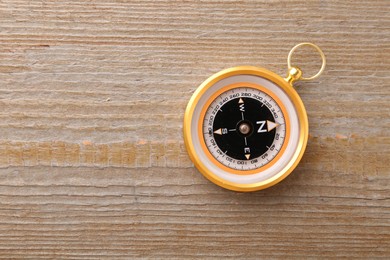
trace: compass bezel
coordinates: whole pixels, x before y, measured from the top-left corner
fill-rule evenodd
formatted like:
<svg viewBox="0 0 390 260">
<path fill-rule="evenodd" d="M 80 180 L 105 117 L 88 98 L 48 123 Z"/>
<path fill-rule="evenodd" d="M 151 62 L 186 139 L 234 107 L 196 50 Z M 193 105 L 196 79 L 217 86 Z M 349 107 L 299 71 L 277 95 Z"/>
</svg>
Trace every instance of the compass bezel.
<svg viewBox="0 0 390 260">
<path fill-rule="evenodd" d="M 248 66 L 239 66 L 223 70 L 211 76 L 199 86 L 192 96 L 187 106 L 184 117 L 184 123 L 183 130 L 185 146 L 192 161 L 196 167 L 207 179 L 220 186 L 231 190 L 244 192 L 260 190 L 274 185 L 285 178 L 296 168 L 304 153 L 307 143 L 309 126 L 305 107 L 300 97 L 293 87 L 284 79 L 275 73 L 263 68 Z M 208 169 L 200 159 L 198 154 L 194 146 L 192 131 L 199 131 L 197 127 L 193 128 L 192 123 L 194 111 L 198 104 L 200 98 L 204 95 L 206 91 L 220 80 L 237 75 L 249 75 L 261 77 L 271 82 L 281 88 L 291 101 L 297 114 L 299 126 L 299 135 L 296 148 L 292 157 L 288 163 L 281 171 L 270 178 L 259 182 L 251 183 L 237 183 L 223 179 Z"/>
</svg>

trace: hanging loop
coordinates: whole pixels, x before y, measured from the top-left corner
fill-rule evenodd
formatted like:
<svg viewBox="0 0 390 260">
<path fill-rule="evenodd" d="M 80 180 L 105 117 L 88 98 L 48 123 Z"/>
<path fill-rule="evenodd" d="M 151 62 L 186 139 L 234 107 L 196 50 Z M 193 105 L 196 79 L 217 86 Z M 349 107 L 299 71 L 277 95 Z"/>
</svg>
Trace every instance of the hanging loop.
<svg viewBox="0 0 390 260">
<path fill-rule="evenodd" d="M 292 48 L 288 55 L 287 61 L 288 69 L 288 75 L 286 79 L 287 82 L 293 83 L 294 81 L 301 80 L 306 80 L 304 81 L 312 80 L 316 78 L 321 75 L 321 74 L 324 70 L 326 65 L 326 59 L 324 54 L 320 48 L 316 45 L 312 43 L 306 42 L 297 45 Z M 303 46 L 308 46 L 312 47 L 316 49 L 320 55 L 322 60 L 322 64 L 320 70 L 314 75 L 310 77 L 303 77 L 302 74 L 303 74 L 301 70 L 297 67 L 296 66 L 292 66 L 291 63 L 292 56 L 295 50 Z"/>
</svg>

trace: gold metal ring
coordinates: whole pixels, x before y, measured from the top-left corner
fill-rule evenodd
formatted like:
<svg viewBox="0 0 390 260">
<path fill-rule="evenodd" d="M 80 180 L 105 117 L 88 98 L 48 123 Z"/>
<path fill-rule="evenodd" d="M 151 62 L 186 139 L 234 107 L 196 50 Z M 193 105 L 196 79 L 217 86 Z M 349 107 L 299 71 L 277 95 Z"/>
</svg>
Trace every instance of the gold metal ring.
<svg viewBox="0 0 390 260">
<path fill-rule="evenodd" d="M 326 64 L 326 59 L 324 54 L 322 50 L 316 45 L 312 43 L 306 42 L 305 42 L 297 45 L 292 48 L 288 55 L 287 62 L 289 71 L 293 67 L 291 64 L 291 59 L 292 55 L 297 48 L 304 46 L 310 46 L 316 49 L 319 53 L 321 57 L 322 61 L 322 65 L 318 73 L 313 76 L 309 77 L 300 77 L 299 80 L 312 80 L 318 77 L 324 71 Z"/>
</svg>

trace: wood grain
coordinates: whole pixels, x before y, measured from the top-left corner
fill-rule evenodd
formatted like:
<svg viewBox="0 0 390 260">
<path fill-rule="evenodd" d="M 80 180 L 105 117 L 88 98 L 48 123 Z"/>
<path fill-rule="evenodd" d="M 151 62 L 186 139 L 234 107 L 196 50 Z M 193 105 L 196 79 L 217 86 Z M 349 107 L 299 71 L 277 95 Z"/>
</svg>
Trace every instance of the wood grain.
<svg viewBox="0 0 390 260">
<path fill-rule="evenodd" d="M 0 0 L 0 259 L 32 259 L 229 258 L 239 259 L 301 258 L 390 258 L 390 88 L 388 75 L 390 67 L 390 6 L 386 0 L 362 1 L 116 1 L 48 1 Z M 267 190 L 246 194 L 223 190 L 204 179 L 191 164 L 183 144 L 182 123 L 185 106 L 196 87 L 211 74 L 228 67 L 247 64 L 261 66 L 285 75 L 287 52 L 296 44 L 305 41 L 315 42 L 325 51 L 328 63 L 326 71 L 318 80 L 296 84 L 306 106 L 310 124 L 310 137 L 306 154 L 295 172 L 281 183 Z M 315 72 L 319 65 L 316 53 L 298 52 L 294 60 L 308 74 Z"/>
</svg>

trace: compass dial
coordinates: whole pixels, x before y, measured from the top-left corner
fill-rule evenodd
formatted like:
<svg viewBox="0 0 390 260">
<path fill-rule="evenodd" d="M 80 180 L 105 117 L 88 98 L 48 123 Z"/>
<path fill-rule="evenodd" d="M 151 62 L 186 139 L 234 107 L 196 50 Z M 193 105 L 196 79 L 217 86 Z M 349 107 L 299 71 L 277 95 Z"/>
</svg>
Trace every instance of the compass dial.
<svg viewBox="0 0 390 260">
<path fill-rule="evenodd" d="M 212 156 L 220 163 L 229 168 L 243 171 L 252 170 L 264 166 L 274 159 L 282 148 L 286 135 L 286 121 L 282 109 L 270 95 L 258 89 L 247 87 L 248 84 L 242 83 L 240 87 L 235 87 L 222 93 L 212 101 L 205 114 L 203 124 L 203 136 L 207 147 Z"/>
</svg>

